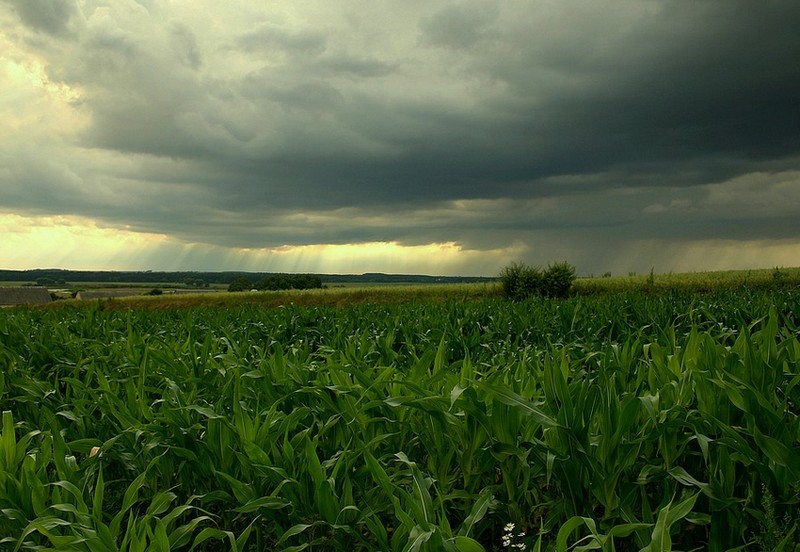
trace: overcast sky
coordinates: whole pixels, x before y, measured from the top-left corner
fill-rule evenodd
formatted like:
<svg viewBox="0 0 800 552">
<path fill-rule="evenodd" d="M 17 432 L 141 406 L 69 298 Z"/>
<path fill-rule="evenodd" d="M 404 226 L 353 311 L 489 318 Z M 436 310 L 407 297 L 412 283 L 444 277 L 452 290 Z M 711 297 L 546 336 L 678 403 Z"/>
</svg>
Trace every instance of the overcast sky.
<svg viewBox="0 0 800 552">
<path fill-rule="evenodd" d="M 567 259 L 583 274 L 800 266 L 800 1 L 584 0 L 400 1 L 358 0 L 283 2 L 188 0 L 0 0 L 0 268 L 306 271 L 495 275 L 511 260 L 538 264 Z"/>
</svg>

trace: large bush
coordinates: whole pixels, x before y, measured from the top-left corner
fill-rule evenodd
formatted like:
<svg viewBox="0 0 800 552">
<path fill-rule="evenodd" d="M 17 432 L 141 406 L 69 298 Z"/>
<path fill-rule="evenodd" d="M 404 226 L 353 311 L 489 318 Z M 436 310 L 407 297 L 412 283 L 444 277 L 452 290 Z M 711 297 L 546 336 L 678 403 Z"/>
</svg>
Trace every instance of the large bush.
<svg viewBox="0 0 800 552">
<path fill-rule="evenodd" d="M 515 262 L 503 268 L 501 272 L 500 277 L 504 295 L 508 298 L 514 300 L 521 300 L 539 294 L 542 286 L 543 275 L 540 269 L 537 267 Z"/>
<path fill-rule="evenodd" d="M 535 296 L 553 297 L 562 298 L 568 296 L 575 278 L 575 268 L 567 262 L 561 262 L 550 264 L 547 269 L 543 271 L 537 267 L 515 262 L 503 268 L 500 275 L 503 292 L 508 299 L 519 301 Z"/>
<path fill-rule="evenodd" d="M 547 270 L 543 274 L 543 280 L 542 291 L 545 296 L 551 297 L 564 298 L 568 296 L 576 276 L 576 268 L 565 261 L 554 263 L 549 265 Z"/>
</svg>

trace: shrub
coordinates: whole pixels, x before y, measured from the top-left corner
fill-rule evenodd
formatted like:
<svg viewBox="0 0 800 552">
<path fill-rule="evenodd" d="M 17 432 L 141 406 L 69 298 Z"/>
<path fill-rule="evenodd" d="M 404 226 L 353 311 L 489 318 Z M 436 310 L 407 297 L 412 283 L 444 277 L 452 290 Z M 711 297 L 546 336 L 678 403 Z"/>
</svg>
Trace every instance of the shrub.
<svg viewBox="0 0 800 552">
<path fill-rule="evenodd" d="M 547 270 L 543 274 L 543 281 L 542 294 L 549 297 L 564 298 L 568 296 L 576 276 L 576 271 L 574 267 L 565 261 L 554 263 L 549 265 Z"/>
<path fill-rule="evenodd" d="M 538 296 L 562 298 L 568 296 L 575 278 L 575 268 L 567 262 L 554 263 L 549 265 L 547 270 L 543 271 L 537 267 L 515 262 L 503 268 L 500 275 L 501 284 L 505 297 L 514 301 L 520 301 L 534 296 Z"/>
<path fill-rule="evenodd" d="M 787 275 L 787 274 L 778 267 L 775 267 L 772 273 L 773 280 L 780 282 L 786 279 Z"/>
<path fill-rule="evenodd" d="M 541 294 L 543 275 L 539 268 L 516 262 L 503 268 L 500 277 L 504 295 L 509 299 L 516 301 L 523 300 L 532 296 Z"/>
</svg>

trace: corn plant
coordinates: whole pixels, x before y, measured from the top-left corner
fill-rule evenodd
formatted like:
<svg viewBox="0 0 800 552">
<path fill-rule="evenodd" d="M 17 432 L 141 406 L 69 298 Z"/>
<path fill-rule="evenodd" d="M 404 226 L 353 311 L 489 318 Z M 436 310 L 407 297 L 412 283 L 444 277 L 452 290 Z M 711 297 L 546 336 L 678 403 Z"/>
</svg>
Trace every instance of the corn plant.
<svg viewBox="0 0 800 552">
<path fill-rule="evenodd" d="M 624 292 L 600 296 L 513 303 L 494 299 L 337 307 L 223 308 L 104 310 L 98 307 L 0 310 L 0 550 L 419 550 L 476 551 L 502 548 L 507 524 L 514 523 L 513 544 L 539 550 L 793 549 L 797 544 L 800 493 L 800 345 L 798 338 L 800 303 L 790 290 L 724 291 L 709 294 Z"/>
</svg>

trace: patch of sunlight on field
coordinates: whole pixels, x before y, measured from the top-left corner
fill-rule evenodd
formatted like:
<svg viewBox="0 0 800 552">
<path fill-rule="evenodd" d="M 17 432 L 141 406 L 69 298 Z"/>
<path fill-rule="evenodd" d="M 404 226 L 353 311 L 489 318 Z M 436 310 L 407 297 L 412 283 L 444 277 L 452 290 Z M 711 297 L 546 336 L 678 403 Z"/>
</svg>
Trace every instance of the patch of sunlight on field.
<svg viewBox="0 0 800 552">
<path fill-rule="evenodd" d="M 115 298 L 103 303 L 109 308 L 152 308 L 159 309 L 209 307 L 228 308 L 246 305 L 255 305 L 273 307 L 284 305 L 307 306 L 335 306 L 342 307 L 371 304 L 438 303 L 471 301 L 499 298 L 502 293 L 498 282 L 482 282 L 480 283 L 406 284 L 364 285 L 302 290 L 286 290 L 243 292 L 171 293 L 166 291 L 163 295 L 149 296 L 140 295 Z"/>
</svg>

